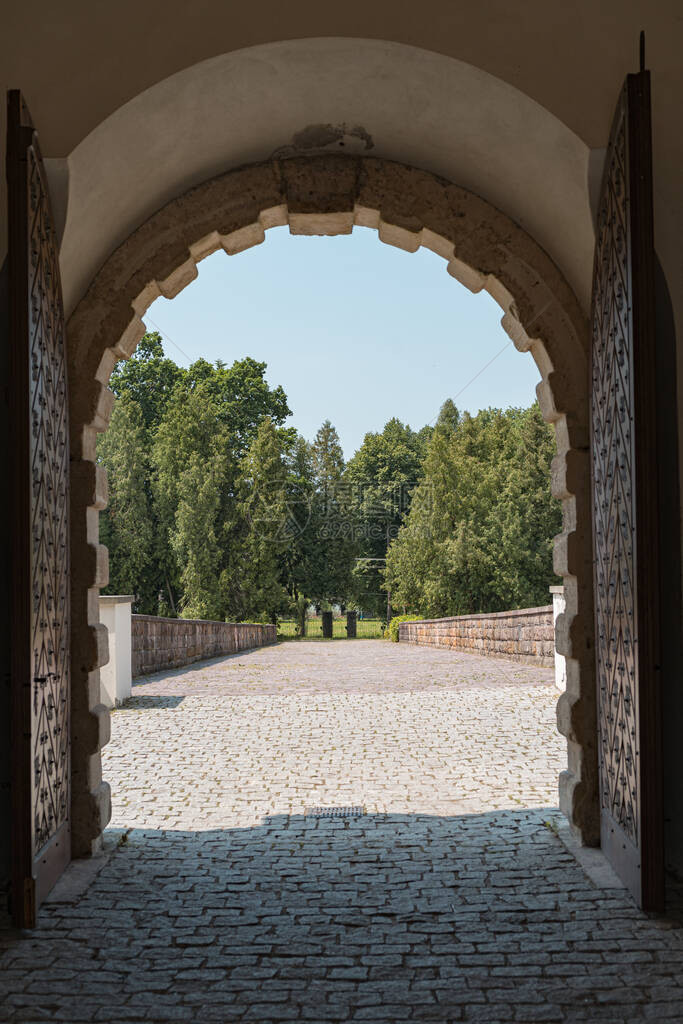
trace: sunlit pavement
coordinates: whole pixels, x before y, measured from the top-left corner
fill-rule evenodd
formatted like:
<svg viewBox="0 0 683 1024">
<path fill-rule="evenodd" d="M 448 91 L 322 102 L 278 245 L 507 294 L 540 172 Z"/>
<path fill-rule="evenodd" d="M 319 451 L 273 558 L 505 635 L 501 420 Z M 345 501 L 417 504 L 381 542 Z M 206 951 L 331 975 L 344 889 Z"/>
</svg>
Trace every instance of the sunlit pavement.
<svg viewBox="0 0 683 1024">
<path fill-rule="evenodd" d="M 553 670 L 383 641 L 290 642 L 138 681 L 130 704 L 115 713 L 102 771 L 112 787 L 113 815 L 102 858 L 74 865 L 43 909 L 35 933 L 4 935 L 1 1020 L 22 1021 L 345 1021 L 580 1021 L 683 1020 L 683 948 L 680 931 L 667 920 L 650 920 L 638 912 L 609 872 L 596 886 L 567 847 L 556 802 L 557 776 L 563 766 L 564 742 L 556 733 Z M 335 817 L 316 817 L 315 807 L 336 808 Z"/>
</svg>

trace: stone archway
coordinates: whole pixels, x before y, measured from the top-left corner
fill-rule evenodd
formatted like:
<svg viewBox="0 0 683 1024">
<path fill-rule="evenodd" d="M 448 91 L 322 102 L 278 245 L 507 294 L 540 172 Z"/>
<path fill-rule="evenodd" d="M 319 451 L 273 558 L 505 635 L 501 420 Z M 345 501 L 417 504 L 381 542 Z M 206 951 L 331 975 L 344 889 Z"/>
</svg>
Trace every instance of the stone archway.
<svg viewBox="0 0 683 1024">
<path fill-rule="evenodd" d="M 502 307 L 502 325 L 520 351 L 531 351 L 542 376 L 537 392 L 543 416 L 555 425 L 557 452 L 552 471 L 552 490 L 563 506 L 563 530 L 555 541 L 555 569 L 564 579 L 568 609 L 558 622 L 556 643 L 567 659 L 567 689 L 558 703 L 558 726 L 568 743 L 568 764 L 560 779 L 560 806 L 585 844 L 599 843 L 594 666 L 588 398 L 588 326 L 577 299 L 552 261 L 525 231 L 480 197 L 433 174 L 376 158 L 324 155 L 275 160 L 227 172 L 171 201 L 132 234 L 105 262 L 70 318 L 68 328 L 72 469 L 72 807 L 74 855 L 87 855 L 96 850 L 110 814 L 109 788 L 101 777 L 100 751 L 109 739 L 109 713 L 99 702 L 99 667 L 107 659 L 107 633 L 99 623 L 98 589 L 107 582 L 107 551 L 98 542 L 98 517 L 107 500 L 106 474 L 96 463 L 96 435 L 107 427 L 114 400 L 107 384 L 115 362 L 132 354 L 145 329 L 142 318 L 150 303 L 160 295 L 171 299 L 197 275 L 196 263 L 220 248 L 231 256 L 264 240 L 266 229 L 287 224 L 293 234 L 349 234 L 355 224 L 377 229 L 380 240 L 412 252 L 425 245 L 446 260 L 448 272 L 472 291 L 487 290 Z"/>
</svg>

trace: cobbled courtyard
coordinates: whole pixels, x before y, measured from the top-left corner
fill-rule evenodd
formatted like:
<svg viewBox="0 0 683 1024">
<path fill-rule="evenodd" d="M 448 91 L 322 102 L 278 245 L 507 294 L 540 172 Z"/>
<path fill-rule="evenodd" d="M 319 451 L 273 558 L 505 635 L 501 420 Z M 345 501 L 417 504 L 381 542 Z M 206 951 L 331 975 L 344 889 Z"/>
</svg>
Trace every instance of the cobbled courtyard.
<svg viewBox="0 0 683 1024">
<path fill-rule="evenodd" d="M 34 933 L 2 933 L 0 1020 L 90 1022 L 370 1021 L 394 1024 L 405 1021 L 610 1021 L 683 1020 L 683 943 L 675 918 L 648 918 L 637 910 L 610 872 L 598 867 L 587 875 L 567 843 L 555 795 L 566 748 L 555 727 L 556 691 L 551 670 L 433 649 L 362 640 L 286 643 L 139 680 L 127 705 L 112 715 L 112 739 L 104 754 L 103 773 L 112 788 L 113 813 L 102 856 L 73 865 L 43 908 Z M 314 808 L 355 809 L 349 815 L 317 817 Z"/>
</svg>

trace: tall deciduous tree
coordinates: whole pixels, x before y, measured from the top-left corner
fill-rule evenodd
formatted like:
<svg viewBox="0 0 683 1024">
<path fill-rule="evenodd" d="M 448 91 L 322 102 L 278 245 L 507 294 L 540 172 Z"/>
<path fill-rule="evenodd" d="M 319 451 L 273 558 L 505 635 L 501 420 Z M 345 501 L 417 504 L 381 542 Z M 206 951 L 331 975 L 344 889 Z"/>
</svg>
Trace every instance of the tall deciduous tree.
<svg viewBox="0 0 683 1024">
<path fill-rule="evenodd" d="M 203 359 L 196 360 L 185 373 L 177 391 L 190 391 L 201 386 L 204 393 L 215 400 L 219 422 L 228 427 L 231 433 L 234 454 L 238 458 L 243 456 L 256 436 L 259 426 L 266 416 L 277 426 L 281 426 L 290 413 L 285 393 L 281 386 L 271 388 L 265 378 L 266 364 L 247 357 L 227 366 L 220 360 L 212 364 Z"/>
<path fill-rule="evenodd" d="M 160 422 L 178 384 L 185 378 L 187 371 L 180 367 L 171 359 L 164 356 L 161 335 L 157 332 L 147 332 L 139 343 L 133 355 L 129 360 L 118 363 L 111 375 L 109 385 L 118 399 L 126 395 L 134 400 L 140 408 L 146 430 L 152 435 Z"/>
</svg>

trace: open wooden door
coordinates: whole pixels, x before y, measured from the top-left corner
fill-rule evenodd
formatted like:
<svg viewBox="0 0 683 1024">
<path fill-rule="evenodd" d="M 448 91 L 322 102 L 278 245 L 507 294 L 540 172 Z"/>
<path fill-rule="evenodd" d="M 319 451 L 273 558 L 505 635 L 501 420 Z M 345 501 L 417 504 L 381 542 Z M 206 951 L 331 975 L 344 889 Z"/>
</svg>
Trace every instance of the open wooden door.
<svg viewBox="0 0 683 1024">
<path fill-rule="evenodd" d="M 656 386 L 653 217 L 649 71 L 627 76 L 614 117 L 604 172 L 598 216 L 592 303 L 592 452 L 594 563 L 602 848 L 640 906 L 651 911 L 664 907 L 664 877 L 660 690 L 659 573 Z"/>
<path fill-rule="evenodd" d="M 68 475 L 69 463 L 65 333 L 57 248 L 46 178 L 37 138 L 21 93 L 12 90 L 8 95 L 7 167 L 9 212 L 10 363 L 12 586 L 11 618 L 12 756 L 12 916 L 17 927 L 33 927 L 38 907 L 70 860 L 70 752 L 69 729 L 70 691 Z"/>
</svg>

